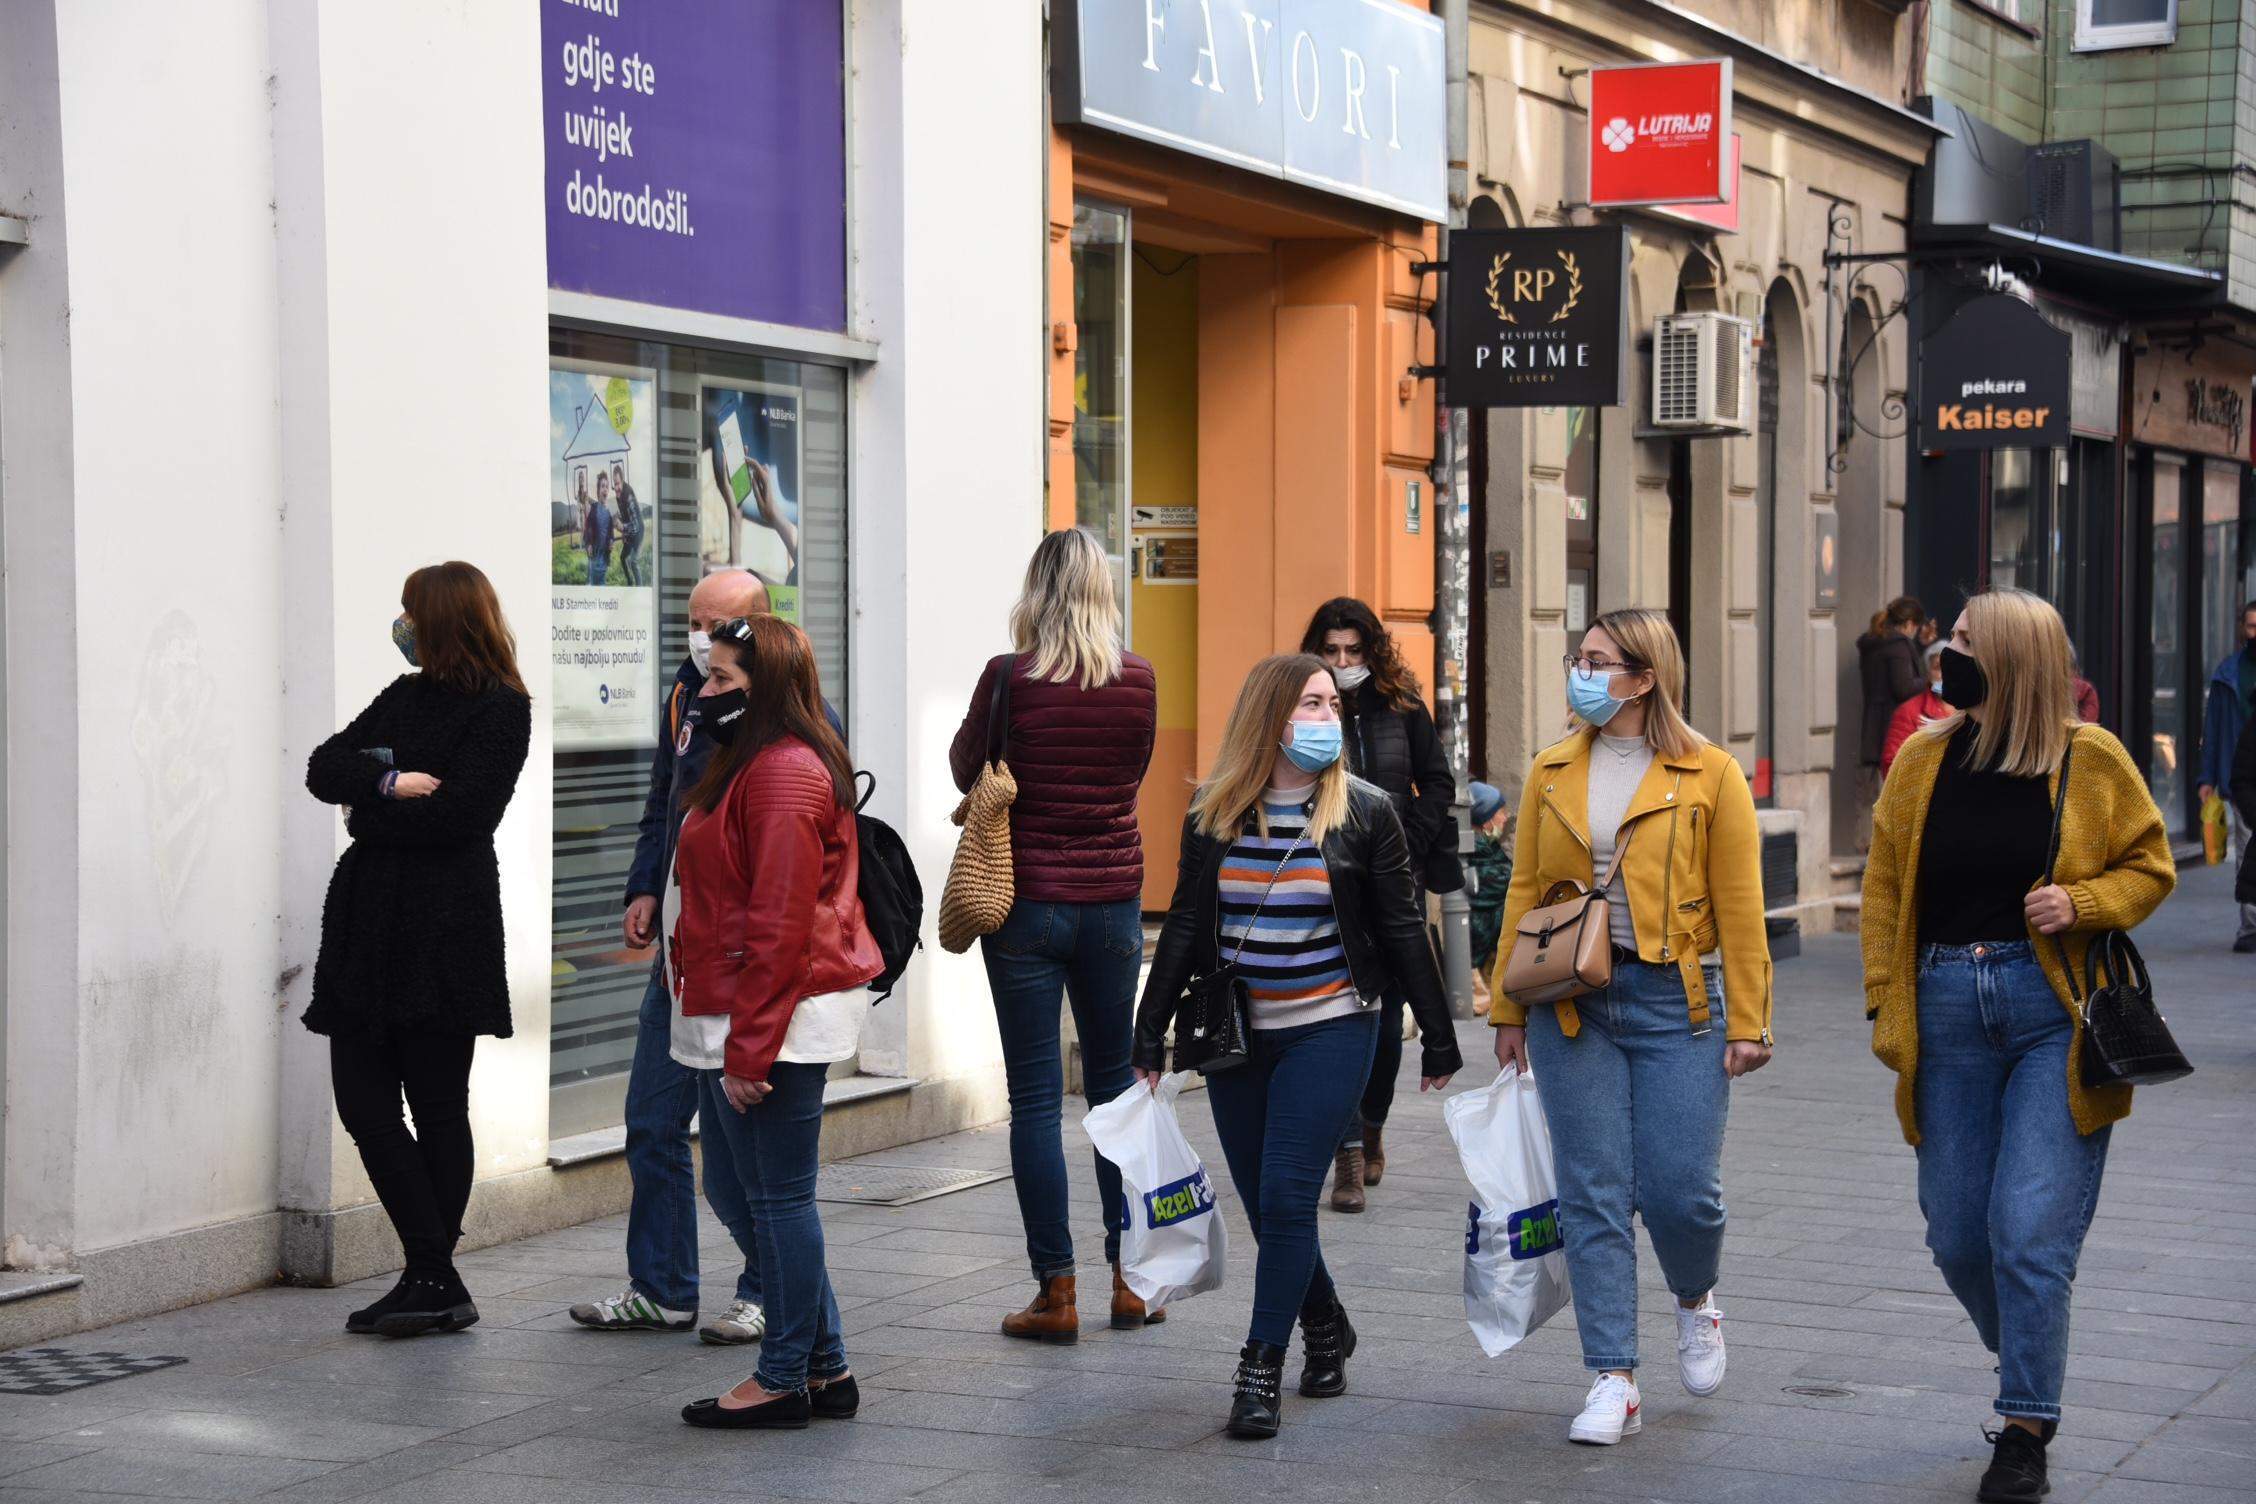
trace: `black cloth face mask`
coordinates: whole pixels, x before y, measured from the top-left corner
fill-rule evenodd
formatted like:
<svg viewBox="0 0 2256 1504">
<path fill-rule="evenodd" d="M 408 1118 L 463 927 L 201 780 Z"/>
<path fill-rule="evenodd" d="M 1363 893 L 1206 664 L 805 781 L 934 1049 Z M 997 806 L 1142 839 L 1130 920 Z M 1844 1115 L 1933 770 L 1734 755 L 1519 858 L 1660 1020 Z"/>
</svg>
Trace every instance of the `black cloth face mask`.
<svg viewBox="0 0 2256 1504">
<path fill-rule="evenodd" d="M 1961 711 L 1973 709 L 1983 704 L 1989 695 L 1986 676 L 1981 666 L 1973 656 L 1954 647 L 1950 647 L 1940 654 L 1941 672 L 1940 696 L 1945 703 Z"/>
<path fill-rule="evenodd" d="M 748 709 L 748 698 L 743 690 L 730 690 L 715 695 L 700 697 L 698 705 L 700 727 L 718 744 L 725 747 L 733 741 Z"/>
</svg>

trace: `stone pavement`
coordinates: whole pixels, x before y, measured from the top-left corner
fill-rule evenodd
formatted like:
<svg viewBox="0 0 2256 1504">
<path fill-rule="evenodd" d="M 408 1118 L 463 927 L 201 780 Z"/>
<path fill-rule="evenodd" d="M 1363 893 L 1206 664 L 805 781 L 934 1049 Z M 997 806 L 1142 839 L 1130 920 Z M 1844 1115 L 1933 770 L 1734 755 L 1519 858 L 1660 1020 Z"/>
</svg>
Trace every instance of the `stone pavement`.
<svg viewBox="0 0 2256 1504">
<path fill-rule="evenodd" d="M 1867 1054 L 1853 938 L 1836 938 L 1779 968 L 1779 1060 L 1738 1088 L 1725 1170 L 1732 1230 L 1723 1286 L 1732 1368 L 1722 1396 L 1697 1402 L 1677 1387 L 1666 1295 L 1645 1255 L 1646 1430 L 1613 1450 L 1571 1448 L 1563 1431 L 1585 1388 L 1567 1315 L 1501 1361 L 1483 1358 L 1463 1322 L 1459 1289 L 1466 1190 L 1433 1098 L 1399 1097 L 1388 1178 L 1362 1217 L 1322 1216 L 1327 1252 L 1364 1339 L 1345 1399 L 1287 1402 L 1285 1433 L 1270 1443 L 1238 1443 L 1219 1434 L 1230 1373 L 1247 1317 L 1252 1242 L 1236 1222 L 1231 1286 L 1180 1306 L 1166 1325 L 1130 1335 L 1091 1324 L 1075 1349 L 1011 1344 L 992 1328 L 1029 1293 L 1010 1185 L 999 1183 L 896 1210 L 826 1204 L 830 1264 L 866 1399 L 860 1420 L 774 1437 L 696 1432 L 675 1411 L 747 1374 L 750 1358 L 675 1335 L 604 1336 L 572 1329 L 563 1308 L 617 1288 L 623 1218 L 481 1252 L 463 1260 L 485 1321 L 469 1333 L 397 1343 L 342 1335 L 343 1314 L 381 1288 L 263 1291 L 58 1343 L 71 1349 L 186 1355 L 186 1365 L 53 1399 L 0 1395 L 0 1504 L 138 1496 L 495 1504 L 747 1498 L 858 1501 L 1150 1500 L 1219 1494 L 1327 1501 L 1895 1501 L 1972 1499 L 1993 1365 L 1929 1265 L 1885 1074 Z M 2118 1136 L 2077 1292 L 2066 1427 L 2052 1450 L 2060 1504 L 2256 1498 L 2256 1026 L 2256 959 L 2230 956 L 2226 875 L 2196 870 L 2143 939 L 2171 1019 L 2201 1069 L 2188 1081 L 2147 1093 Z M 971 1167 L 1005 1162 L 1005 1134 L 991 1129 L 890 1152 L 882 1162 Z M 1184 1122 L 1217 1166 L 1203 1100 L 1191 1096 Z M 715 1298 L 726 1294 L 725 1239 L 707 1238 Z M 1075 1153 L 1082 1223 L 1093 1202 L 1084 1154 Z M 1487 1044 L 1484 1028 L 1464 1026 L 1469 1056 Z"/>
</svg>

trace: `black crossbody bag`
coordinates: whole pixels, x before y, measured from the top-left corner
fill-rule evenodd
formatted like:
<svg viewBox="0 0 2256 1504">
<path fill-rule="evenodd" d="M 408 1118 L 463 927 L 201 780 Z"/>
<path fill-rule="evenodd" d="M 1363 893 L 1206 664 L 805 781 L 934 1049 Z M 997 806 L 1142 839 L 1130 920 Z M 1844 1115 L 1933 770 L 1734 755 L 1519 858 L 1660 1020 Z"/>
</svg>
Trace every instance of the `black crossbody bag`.
<svg viewBox="0 0 2256 1504">
<path fill-rule="evenodd" d="M 2084 1087 L 2157 1085 L 2182 1078 L 2194 1069 L 2176 1042 L 2155 1003 L 2145 962 L 2127 934 L 2111 929 L 2094 935 L 2088 948 L 2083 977 L 2079 979 L 2060 936 L 2052 936 L 2083 1028 L 2077 1066 Z M 2072 734 L 2062 759 L 2044 884 L 2053 886 L 2074 743 Z"/>
<path fill-rule="evenodd" d="M 1305 830 L 1282 856 L 1232 958 L 1187 982 L 1175 1039 L 1175 1070 L 1194 1070 L 1209 1075 L 1244 1064 L 1248 1057 L 1250 993 L 1237 964 L 1285 866 L 1305 843 Z"/>
</svg>

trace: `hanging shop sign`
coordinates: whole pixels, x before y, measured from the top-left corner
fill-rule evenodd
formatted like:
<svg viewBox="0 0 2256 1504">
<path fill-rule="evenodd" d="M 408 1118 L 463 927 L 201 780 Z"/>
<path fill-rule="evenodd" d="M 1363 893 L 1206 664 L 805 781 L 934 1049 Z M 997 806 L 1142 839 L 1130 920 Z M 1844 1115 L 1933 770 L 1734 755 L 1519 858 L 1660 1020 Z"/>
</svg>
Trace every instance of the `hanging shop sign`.
<svg viewBox="0 0 2256 1504">
<path fill-rule="evenodd" d="M 806 328 L 843 330 L 846 316 L 844 25 L 842 7 L 799 0 L 682 0 L 588 3 L 552 2 L 539 6 L 548 278 L 552 289 Z"/>
<path fill-rule="evenodd" d="M 1589 123 L 1590 203 L 1595 206 L 1721 204 L 1732 199 L 1732 64 L 1728 58 L 1681 63 L 1604 66 L 1591 69 Z"/>
<path fill-rule="evenodd" d="M 1741 224 L 1741 195 L 1743 144 L 1741 136 L 1734 132 L 1730 139 L 1730 158 L 1727 176 L 1728 192 L 1723 203 L 1681 203 L 1655 206 L 1654 212 L 1703 225 L 1728 234 L 1738 234 Z"/>
<path fill-rule="evenodd" d="M 2207 342 L 2196 349 L 2164 349 L 2157 343 L 2136 359 L 2133 369 L 2133 439 L 2146 444 L 2236 459 L 2249 453 L 2252 356 L 2236 347 Z"/>
<path fill-rule="evenodd" d="M 1455 231 L 1451 233 L 1447 315 L 1447 402 L 1463 407 L 1610 406 L 1623 402 L 1629 238 L 1623 226 Z"/>
<path fill-rule="evenodd" d="M 1920 353 L 1919 420 L 1921 446 L 1927 450 L 2035 448 L 2065 446 L 2071 430 L 2071 337 L 2044 319 L 2031 304 L 2005 293 L 1982 295 L 1961 306 L 1944 327 L 1925 341 Z"/>
<path fill-rule="evenodd" d="M 1061 0 L 1053 7 L 1054 105 L 1057 122 L 1101 129 L 1438 222 L 1447 214 L 1446 73 L 1441 20 L 1392 0 Z"/>
</svg>

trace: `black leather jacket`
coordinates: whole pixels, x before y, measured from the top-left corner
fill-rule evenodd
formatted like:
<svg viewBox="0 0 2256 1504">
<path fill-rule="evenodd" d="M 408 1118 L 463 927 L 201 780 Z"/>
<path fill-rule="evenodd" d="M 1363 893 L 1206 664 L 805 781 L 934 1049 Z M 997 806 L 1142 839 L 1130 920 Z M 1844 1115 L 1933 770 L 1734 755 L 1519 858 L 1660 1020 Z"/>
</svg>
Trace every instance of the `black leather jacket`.
<svg viewBox="0 0 2256 1504">
<path fill-rule="evenodd" d="M 1414 879 L 1429 893 L 1456 892 L 1465 885 L 1452 807 L 1456 791 L 1449 764 L 1430 713 L 1421 702 L 1406 710 L 1386 702 L 1368 680 L 1356 690 L 1343 695 L 1343 735 L 1349 770 L 1389 794 L 1403 823 Z"/>
<path fill-rule="evenodd" d="M 1419 1027 L 1423 1050 L 1421 1075 L 1445 1077 L 1463 1065 L 1440 972 L 1427 932 L 1401 822 L 1387 793 L 1372 785 L 1351 779 L 1348 818 L 1325 838 L 1322 849 L 1346 958 L 1362 1005 L 1374 1007 L 1391 985 L 1400 984 Z M 1188 982 L 1217 965 L 1219 933 L 1217 906 L 1218 873 L 1230 842 L 1201 835 L 1192 816 L 1185 821 L 1175 890 L 1136 1017 L 1132 1063 L 1143 1070 L 1165 1069 L 1169 1031 Z"/>
</svg>

